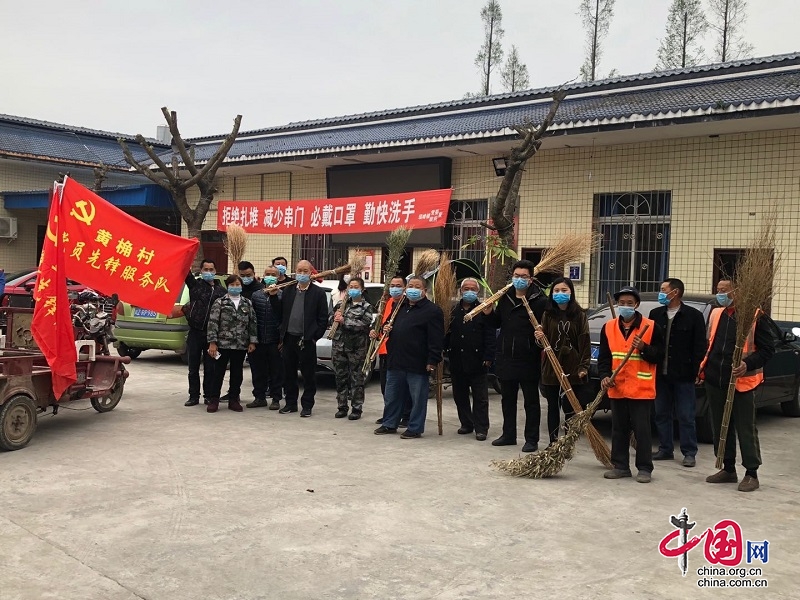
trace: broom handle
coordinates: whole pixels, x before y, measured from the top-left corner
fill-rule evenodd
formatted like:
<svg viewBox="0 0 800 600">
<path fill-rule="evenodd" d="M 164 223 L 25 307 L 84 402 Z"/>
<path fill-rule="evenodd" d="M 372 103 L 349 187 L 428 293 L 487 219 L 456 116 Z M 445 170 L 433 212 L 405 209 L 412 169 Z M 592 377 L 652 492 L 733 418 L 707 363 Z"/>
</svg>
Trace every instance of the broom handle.
<svg viewBox="0 0 800 600">
<path fill-rule="evenodd" d="M 334 321 L 330 329 L 328 334 L 327 339 L 332 340 L 337 330 L 340 323 L 335 321 Z M 342 315 L 343 314 L 350 302 L 349 294 L 341 308 Z"/>
<path fill-rule="evenodd" d="M 511 288 L 513 284 L 509 283 L 474 308 L 464 316 L 464 322 L 469 322 L 478 314 L 498 300 Z"/>
<path fill-rule="evenodd" d="M 381 346 L 385 340 L 388 336 L 389 333 L 383 332 L 380 337 L 372 354 L 369 358 L 367 362 L 371 364 L 374 361 Z M 395 319 L 403 302 L 404 296 L 401 296 L 398 300 L 396 306 L 394 307 L 389 319 L 384 325 L 392 326 Z"/>
<path fill-rule="evenodd" d="M 616 313 L 613 302 L 612 296 L 610 292 L 607 292 L 607 297 L 608 305 L 610 309 L 611 316 L 612 318 L 616 318 Z"/>
<path fill-rule="evenodd" d="M 443 403 L 443 394 L 442 390 L 443 378 L 443 362 L 438 363 L 436 372 L 437 376 L 437 387 L 436 391 L 437 409 L 437 414 L 438 434 L 443 436 L 443 417 L 442 413 Z"/>
<path fill-rule="evenodd" d="M 720 429 L 719 442 L 716 453 L 716 469 L 722 469 L 724 465 L 724 456 L 728 430 L 735 394 L 735 383 L 736 379 L 731 374 Z M 742 359 L 743 347 L 736 344 L 731 365 L 739 365 Z"/>
</svg>

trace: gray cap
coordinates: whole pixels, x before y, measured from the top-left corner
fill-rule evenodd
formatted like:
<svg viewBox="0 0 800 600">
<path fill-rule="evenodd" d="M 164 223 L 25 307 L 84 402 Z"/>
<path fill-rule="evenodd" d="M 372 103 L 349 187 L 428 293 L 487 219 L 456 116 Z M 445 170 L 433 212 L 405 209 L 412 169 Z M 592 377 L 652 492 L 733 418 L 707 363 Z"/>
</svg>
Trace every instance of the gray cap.
<svg viewBox="0 0 800 600">
<path fill-rule="evenodd" d="M 618 301 L 620 296 L 626 294 L 633 295 L 636 299 L 637 303 L 641 301 L 640 295 L 638 289 L 632 286 L 624 286 L 618 291 L 614 295 L 614 300 Z"/>
</svg>

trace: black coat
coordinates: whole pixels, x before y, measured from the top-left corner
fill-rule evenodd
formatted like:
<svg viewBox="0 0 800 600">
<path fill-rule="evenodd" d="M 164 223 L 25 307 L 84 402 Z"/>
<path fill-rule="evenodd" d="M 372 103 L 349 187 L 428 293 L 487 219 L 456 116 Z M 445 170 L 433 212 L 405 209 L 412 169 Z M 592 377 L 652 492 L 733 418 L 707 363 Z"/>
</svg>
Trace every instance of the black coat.
<svg viewBox="0 0 800 600">
<path fill-rule="evenodd" d="M 534 329 L 526 309 L 521 300 L 516 298 L 516 290 L 512 287 L 499 301 L 495 310 L 487 321 L 493 326 L 501 329 L 497 341 L 495 373 L 499 380 L 539 381 L 541 372 L 541 349 L 535 342 Z M 536 285 L 532 284 L 528 291 L 528 302 L 535 316 L 540 322 L 548 303 L 547 299 Z"/>
<path fill-rule="evenodd" d="M 487 361 L 494 361 L 496 349 L 496 329 L 485 314 L 480 313 L 469 322 L 464 323 L 464 315 L 477 305 L 477 301 L 465 310 L 461 302 L 456 303 L 452 311 L 450 328 L 445 341 L 445 348 L 448 353 L 451 372 L 472 373 L 480 373 L 486 370 L 483 363 Z"/>
<path fill-rule="evenodd" d="M 305 292 L 300 293 L 305 302 L 304 309 L 304 340 L 315 342 L 323 337 L 327 328 L 329 313 L 328 299 L 322 287 L 312 283 Z M 299 293 L 296 284 L 283 289 L 282 294 L 269 296 L 272 308 L 280 320 L 280 339 L 283 340 L 286 334 L 293 305 Z"/>
<path fill-rule="evenodd" d="M 437 365 L 442 359 L 442 352 L 444 337 L 444 318 L 441 308 L 426 298 L 423 298 L 412 305 L 406 300 L 398 312 L 387 341 L 387 365 L 389 370 L 398 370 L 421 374 L 427 373 L 427 365 Z"/>
<path fill-rule="evenodd" d="M 706 352 L 707 345 L 705 320 L 701 312 L 683 303 L 682 302 L 672 321 L 669 340 L 666 342 L 666 334 L 668 325 L 667 306 L 661 306 L 654 309 L 650 312 L 649 318 L 657 324 L 665 336 L 667 366 L 666 380 L 674 382 L 694 382 L 697 377 L 701 362 Z M 657 376 L 664 377 L 663 370 L 663 365 L 659 365 Z"/>
<path fill-rule="evenodd" d="M 189 273 L 184 281 L 189 289 L 190 297 L 189 302 L 183 307 L 185 316 L 190 327 L 193 329 L 205 332 L 206 331 L 212 304 L 219 298 L 226 295 L 226 288 L 216 279 L 209 283 L 200 278 L 196 278 L 192 273 Z"/>
<path fill-rule="evenodd" d="M 251 300 L 257 319 L 258 329 L 259 344 L 277 344 L 280 340 L 279 327 L 280 321 L 270 302 L 266 291 L 262 289 L 257 291 L 252 295 Z"/>
</svg>

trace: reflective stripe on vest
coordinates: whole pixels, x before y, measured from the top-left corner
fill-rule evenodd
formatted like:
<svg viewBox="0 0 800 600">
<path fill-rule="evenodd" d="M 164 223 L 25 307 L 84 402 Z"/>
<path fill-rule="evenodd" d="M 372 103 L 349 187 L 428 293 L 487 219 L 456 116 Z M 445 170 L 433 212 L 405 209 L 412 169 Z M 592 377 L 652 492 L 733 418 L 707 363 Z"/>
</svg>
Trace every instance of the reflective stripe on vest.
<svg viewBox="0 0 800 600">
<path fill-rule="evenodd" d="M 760 368 L 736 379 L 735 386 L 736 391 L 743 392 L 751 391 L 763 382 L 763 369 Z M 712 348 L 720 318 L 725 308 L 714 308 L 709 318 L 709 337 L 707 351 L 700 367 L 700 373 L 704 373 L 704 368 L 706 364 Z M 762 313 L 761 309 L 756 309 L 754 321 L 750 331 L 745 341 L 743 349 L 742 356 L 745 357 L 755 352 L 755 341 L 754 343 L 755 330 L 759 317 Z"/>
<path fill-rule="evenodd" d="M 621 398 L 649 400 L 654 399 L 656 391 L 655 376 L 657 365 L 646 362 L 635 349 L 628 362 L 618 374 L 615 380 L 615 386 L 608 389 L 608 398 L 617 399 Z M 608 321 L 604 326 L 605 331 L 612 357 L 612 370 L 616 369 L 624 360 L 636 334 L 646 325 L 650 326 L 641 338 L 647 345 L 651 342 L 655 325 L 654 321 L 643 317 L 639 327 L 631 332 L 627 341 L 620 330 L 619 318 Z"/>
</svg>

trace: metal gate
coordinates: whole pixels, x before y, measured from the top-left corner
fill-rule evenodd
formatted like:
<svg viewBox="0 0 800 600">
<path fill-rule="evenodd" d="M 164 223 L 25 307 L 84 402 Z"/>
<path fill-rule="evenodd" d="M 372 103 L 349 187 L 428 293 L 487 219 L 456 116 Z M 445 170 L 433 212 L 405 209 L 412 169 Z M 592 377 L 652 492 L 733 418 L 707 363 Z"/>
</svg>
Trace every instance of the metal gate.
<svg viewBox="0 0 800 600">
<path fill-rule="evenodd" d="M 593 260 L 594 296 L 598 303 L 605 303 L 607 291 L 613 293 L 623 286 L 634 285 L 642 292 L 657 292 L 663 280 L 668 276 L 669 264 L 671 191 L 652 191 L 598 194 L 594 195 L 594 228 L 600 235 L 600 247 Z"/>
<path fill-rule="evenodd" d="M 295 237 L 298 242 L 297 247 L 297 251 L 294 262 L 304 259 L 310 261 L 313 266 L 319 271 L 333 269 L 348 262 L 348 254 L 347 247 L 343 246 L 334 246 L 331 242 L 331 236 L 320 234 L 303 234 Z M 291 265 L 289 270 L 293 270 L 293 265 Z"/>
</svg>

